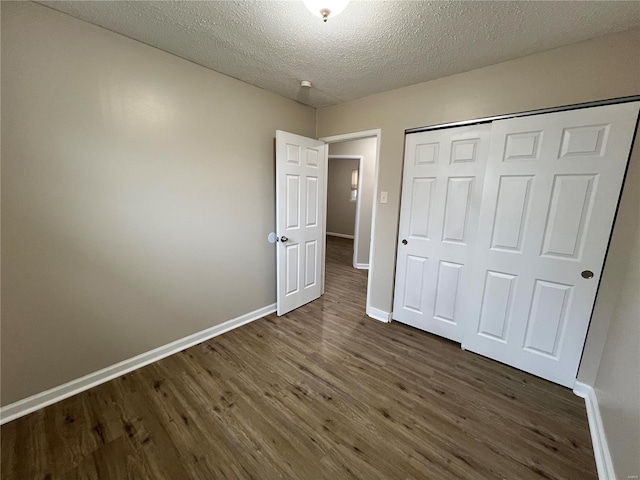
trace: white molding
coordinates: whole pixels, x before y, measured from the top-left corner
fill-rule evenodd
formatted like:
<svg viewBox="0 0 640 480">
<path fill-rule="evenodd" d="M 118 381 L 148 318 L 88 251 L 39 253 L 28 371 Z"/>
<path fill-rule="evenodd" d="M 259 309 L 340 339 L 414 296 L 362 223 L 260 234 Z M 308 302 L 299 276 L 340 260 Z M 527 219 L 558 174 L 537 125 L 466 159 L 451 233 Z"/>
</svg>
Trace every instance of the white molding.
<svg viewBox="0 0 640 480">
<path fill-rule="evenodd" d="M 0 424 L 6 423 L 101 384 L 178 352 L 256 320 L 276 311 L 276 304 L 274 303 L 175 341 L 105 368 L 45 391 L 0 408 Z"/>
<path fill-rule="evenodd" d="M 358 170 L 358 179 L 356 203 L 356 210 L 354 232 L 353 259 L 352 259 L 354 267 L 357 268 L 359 247 L 360 228 L 362 203 L 361 202 L 363 196 L 362 193 L 363 189 L 362 187 L 364 175 L 364 156 L 360 156 Z"/>
<path fill-rule="evenodd" d="M 359 269 L 368 270 L 369 268 L 369 264 L 361 263 L 356 263 L 355 265 L 354 263 L 354 268 Z"/>
<path fill-rule="evenodd" d="M 599 479 L 602 480 L 615 480 L 616 478 L 610 452 L 603 425 L 597 398 L 595 391 L 592 387 L 582 382 L 576 381 L 573 390 L 574 394 L 584 399 L 586 406 L 588 420 Z"/>
<path fill-rule="evenodd" d="M 322 279 L 321 288 L 321 295 L 324 295 L 325 291 L 326 271 L 326 248 L 327 244 L 326 233 L 327 222 L 328 200 L 328 178 L 329 158 L 328 160 L 329 145 L 325 143 L 323 150 L 324 150 L 323 157 L 323 162 L 325 177 L 323 192 L 323 200 L 322 229 L 323 233 L 322 238 L 322 248 L 321 275 Z M 316 126 L 316 137 L 317 135 L 317 124 Z M 278 281 L 280 281 L 280 277 L 278 274 Z M 278 198 L 277 191 L 276 193 L 276 198 Z"/>
<path fill-rule="evenodd" d="M 329 232 L 327 230 L 326 235 L 333 236 L 337 237 L 350 239 L 354 239 L 354 235 L 342 234 L 341 233 Z"/>
<path fill-rule="evenodd" d="M 380 159 L 381 145 L 382 141 L 381 134 L 381 129 L 373 130 L 369 131 L 374 132 L 376 137 L 376 150 L 375 163 L 374 180 L 373 199 L 374 197 L 371 220 L 371 232 L 369 258 L 369 270 L 367 286 L 366 308 L 373 310 L 371 297 L 372 295 L 373 280 L 375 273 L 375 269 L 374 260 L 376 248 L 376 229 L 378 210 L 378 195 L 379 185 Z M 387 317 L 387 322 L 391 322 L 391 313 L 389 313 Z M 388 306 L 392 308 L 392 304 Z"/>
<path fill-rule="evenodd" d="M 362 131 L 336 135 L 324 137 L 318 139 L 327 143 L 335 143 L 371 137 L 377 136 L 379 140 L 381 129 L 374 129 L 372 130 Z"/>
<path fill-rule="evenodd" d="M 369 306 L 366 308 L 366 313 L 369 317 L 384 323 L 389 323 L 391 320 L 391 313 Z"/>
</svg>

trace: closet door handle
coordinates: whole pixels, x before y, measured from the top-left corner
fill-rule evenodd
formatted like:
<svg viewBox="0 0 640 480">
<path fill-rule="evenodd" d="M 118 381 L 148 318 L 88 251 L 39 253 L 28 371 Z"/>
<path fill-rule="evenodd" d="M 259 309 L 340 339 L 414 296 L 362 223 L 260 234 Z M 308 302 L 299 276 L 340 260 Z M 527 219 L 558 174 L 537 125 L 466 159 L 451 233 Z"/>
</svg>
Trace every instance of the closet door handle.
<svg viewBox="0 0 640 480">
<path fill-rule="evenodd" d="M 407 245 L 408 243 L 409 242 L 405 239 L 403 239 L 402 242 L 403 245 Z"/>
</svg>

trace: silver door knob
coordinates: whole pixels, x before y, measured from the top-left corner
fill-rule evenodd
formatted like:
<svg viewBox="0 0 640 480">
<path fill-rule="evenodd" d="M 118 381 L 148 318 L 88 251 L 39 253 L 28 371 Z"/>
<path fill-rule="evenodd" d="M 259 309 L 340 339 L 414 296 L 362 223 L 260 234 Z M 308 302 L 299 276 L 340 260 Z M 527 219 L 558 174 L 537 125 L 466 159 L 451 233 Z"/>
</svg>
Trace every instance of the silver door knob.
<svg viewBox="0 0 640 480">
<path fill-rule="evenodd" d="M 589 270 L 586 270 L 581 272 L 581 276 L 586 279 L 590 279 L 594 277 L 594 273 L 593 272 Z"/>
<path fill-rule="evenodd" d="M 287 237 L 283 235 L 283 236 L 280 237 L 279 241 L 283 243 L 287 242 L 288 241 L 288 237 Z"/>
</svg>

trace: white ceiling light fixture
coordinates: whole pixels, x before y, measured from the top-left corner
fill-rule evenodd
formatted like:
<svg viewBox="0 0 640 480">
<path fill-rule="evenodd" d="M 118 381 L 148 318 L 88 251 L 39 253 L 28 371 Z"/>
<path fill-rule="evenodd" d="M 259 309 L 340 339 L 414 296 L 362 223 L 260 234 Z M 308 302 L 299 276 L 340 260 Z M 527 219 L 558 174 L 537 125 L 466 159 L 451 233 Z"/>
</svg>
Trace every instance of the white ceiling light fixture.
<svg viewBox="0 0 640 480">
<path fill-rule="evenodd" d="M 329 16 L 335 17 L 344 10 L 349 2 L 349 0 L 303 0 L 303 2 L 309 11 L 310 11 L 315 15 L 323 19 L 324 23 L 328 21 Z"/>
</svg>

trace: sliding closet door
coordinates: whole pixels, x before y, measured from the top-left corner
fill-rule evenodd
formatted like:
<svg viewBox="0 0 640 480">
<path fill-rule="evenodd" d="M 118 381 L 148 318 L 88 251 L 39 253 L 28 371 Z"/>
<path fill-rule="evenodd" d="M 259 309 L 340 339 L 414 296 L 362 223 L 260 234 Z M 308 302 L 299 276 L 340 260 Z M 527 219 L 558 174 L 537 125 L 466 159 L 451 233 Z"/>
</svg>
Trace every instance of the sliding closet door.
<svg viewBox="0 0 640 480">
<path fill-rule="evenodd" d="M 638 115 L 638 103 L 628 103 L 497 121 L 493 123 L 477 240 L 473 247 L 473 268 L 469 296 L 465 298 L 463 315 L 467 322 L 463 344 L 465 348 L 569 387 L 574 383 L 601 273 Z"/>
<path fill-rule="evenodd" d="M 461 341 L 460 311 L 465 294 L 469 289 L 470 267 L 477 228 L 483 178 L 488 149 L 489 124 L 481 125 L 411 134 L 406 137 L 404 168 L 393 315 L 393 319 L 456 341 Z"/>
</svg>

